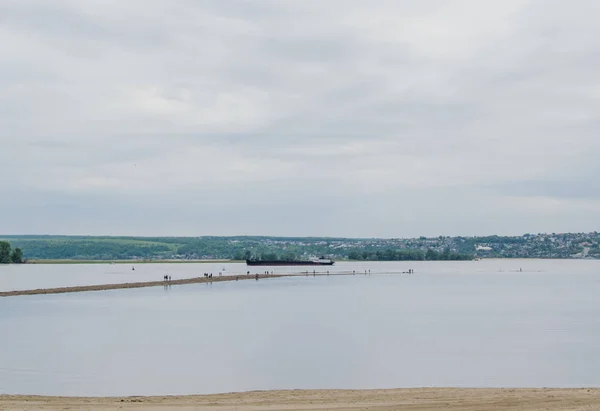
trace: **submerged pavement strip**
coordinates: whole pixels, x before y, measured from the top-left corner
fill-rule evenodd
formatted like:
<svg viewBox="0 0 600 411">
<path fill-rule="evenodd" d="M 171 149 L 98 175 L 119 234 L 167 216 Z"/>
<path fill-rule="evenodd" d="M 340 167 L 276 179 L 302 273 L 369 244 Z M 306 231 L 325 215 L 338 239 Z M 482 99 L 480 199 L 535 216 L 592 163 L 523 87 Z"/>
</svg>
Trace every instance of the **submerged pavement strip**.
<svg viewBox="0 0 600 411">
<path fill-rule="evenodd" d="M 65 287 L 8 291 L 0 292 L 0 297 L 5 297 L 29 295 L 53 294 L 79 292 L 98 291 L 121 289 L 152 287 L 162 286 L 181 285 L 201 283 L 210 283 L 227 281 L 246 280 L 254 280 L 257 278 L 256 274 L 248 275 L 244 274 L 242 275 L 231 275 L 208 278 L 202 277 L 165 281 L 164 280 L 158 281 L 112 284 Z M 297 274 L 288 274 L 284 275 L 272 274 L 259 274 L 258 279 L 271 278 L 275 278 L 287 276 L 297 276 Z"/>
</svg>

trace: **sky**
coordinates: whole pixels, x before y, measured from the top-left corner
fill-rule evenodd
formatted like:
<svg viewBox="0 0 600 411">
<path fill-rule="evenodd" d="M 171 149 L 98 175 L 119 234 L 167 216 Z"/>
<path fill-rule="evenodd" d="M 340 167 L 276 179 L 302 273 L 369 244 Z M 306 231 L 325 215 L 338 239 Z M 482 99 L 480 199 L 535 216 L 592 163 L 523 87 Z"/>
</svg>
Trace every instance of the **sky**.
<svg viewBox="0 0 600 411">
<path fill-rule="evenodd" d="M 542 232 L 588 232 L 600 229 L 600 26 L 600 2 L 593 0 L 372 0 L 126 0 L 4 0 L 0 6 L 0 234 L 156 235 L 160 236 L 249 235 L 376 237 L 403 237 L 449 235 L 517 235 Z"/>
</svg>

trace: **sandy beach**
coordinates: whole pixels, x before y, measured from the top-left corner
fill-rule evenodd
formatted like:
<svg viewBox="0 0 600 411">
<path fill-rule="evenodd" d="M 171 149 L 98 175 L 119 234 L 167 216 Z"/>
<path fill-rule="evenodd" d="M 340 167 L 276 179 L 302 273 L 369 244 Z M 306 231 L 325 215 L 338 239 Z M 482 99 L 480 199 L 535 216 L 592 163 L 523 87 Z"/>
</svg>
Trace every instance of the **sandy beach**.
<svg viewBox="0 0 600 411">
<path fill-rule="evenodd" d="M 75 409 L 79 410 L 146 409 L 159 411 L 176 410 L 216 410 L 220 411 L 233 410 L 239 411 L 284 410 L 290 411 L 331 410 L 400 410 L 416 411 L 439 410 L 522 410 L 526 411 L 543 410 L 600 410 L 600 388 L 584 389 L 476 389 L 450 388 L 421 388 L 416 389 L 364 390 L 321 390 L 263 391 L 196 396 L 124 397 L 102 398 L 63 397 L 13 396 L 0 396 L 0 410 L 56 410 Z"/>
</svg>

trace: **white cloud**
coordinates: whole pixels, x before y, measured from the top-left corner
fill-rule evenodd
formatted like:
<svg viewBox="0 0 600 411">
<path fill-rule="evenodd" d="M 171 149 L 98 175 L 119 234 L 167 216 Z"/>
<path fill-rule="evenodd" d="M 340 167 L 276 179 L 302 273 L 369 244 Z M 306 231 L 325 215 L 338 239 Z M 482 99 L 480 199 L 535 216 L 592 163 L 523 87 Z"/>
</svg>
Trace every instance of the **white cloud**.
<svg viewBox="0 0 600 411">
<path fill-rule="evenodd" d="M 600 32 L 595 21 L 598 2 L 525 1 L 483 2 L 472 0 L 428 1 L 258 1 L 90 1 L 58 0 L 52 3 L 32 0 L 0 4 L 0 156 L 0 181 L 10 199 L 0 210 L 17 215 L 0 232 L 105 232 L 129 234 L 215 234 L 254 233 L 377 236 L 547 231 L 597 230 L 598 133 L 600 106 L 597 69 Z M 43 212 L 39 220 L 24 222 L 28 211 L 46 202 L 57 205 Z M 76 224 L 68 219 L 76 205 L 80 217 Z"/>
</svg>

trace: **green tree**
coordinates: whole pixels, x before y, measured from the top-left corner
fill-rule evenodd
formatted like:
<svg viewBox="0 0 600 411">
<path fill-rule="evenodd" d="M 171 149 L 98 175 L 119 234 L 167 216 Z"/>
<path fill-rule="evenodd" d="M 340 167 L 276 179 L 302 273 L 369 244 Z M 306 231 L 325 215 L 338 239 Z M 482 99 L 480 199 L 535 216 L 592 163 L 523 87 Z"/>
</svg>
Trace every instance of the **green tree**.
<svg viewBox="0 0 600 411">
<path fill-rule="evenodd" d="M 278 256 L 276 253 L 270 252 L 271 253 L 266 253 L 262 254 L 262 260 L 272 261 L 279 260 Z"/>
<path fill-rule="evenodd" d="M 23 263 L 23 254 L 21 249 L 19 248 L 15 248 L 12 252 L 11 257 L 11 261 L 12 263 L 19 264 Z"/>
<path fill-rule="evenodd" d="M 427 260 L 437 260 L 438 258 L 438 254 L 435 250 L 429 249 L 428 249 L 426 253 L 425 258 Z"/>
<path fill-rule="evenodd" d="M 362 258 L 360 254 L 356 251 L 352 251 L 348 254 L 348 258 L 351 260 L 361 260 Z"/>
<path fill-rule="evenodd" d="M 9 264 L 11 261 L 11 248 L 10 243 L 4 241 L 0 241 L 0 264 Z"/>
<path fill-rule="evenodd" d="M 284 260 L 297 260 L 298 258 L 295 253 L 291 252 L 287 251 L 289 252 L 284 253 L 281 258 Z"/>
</svg>

